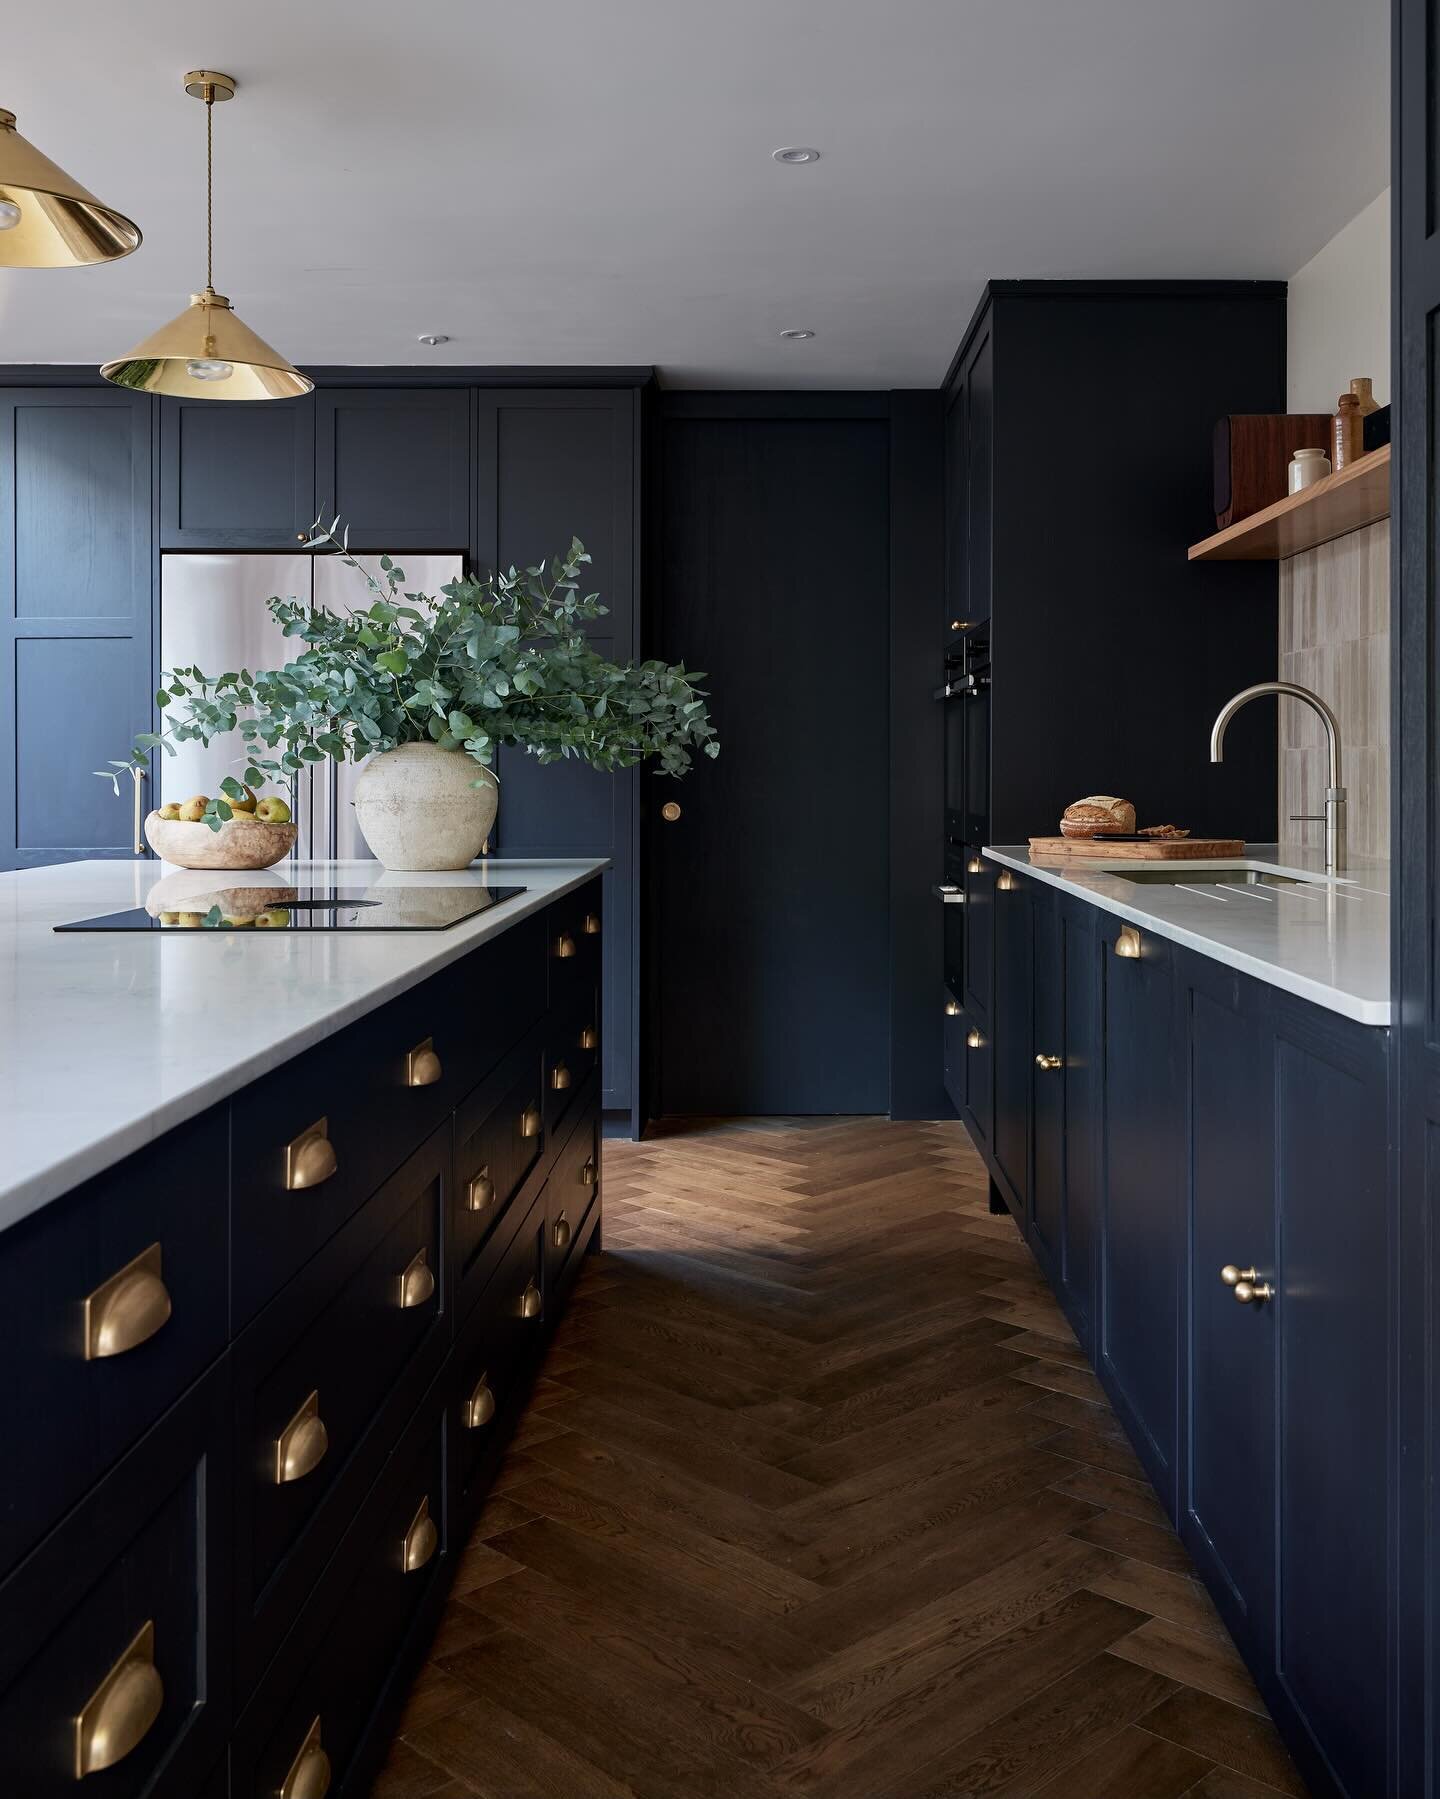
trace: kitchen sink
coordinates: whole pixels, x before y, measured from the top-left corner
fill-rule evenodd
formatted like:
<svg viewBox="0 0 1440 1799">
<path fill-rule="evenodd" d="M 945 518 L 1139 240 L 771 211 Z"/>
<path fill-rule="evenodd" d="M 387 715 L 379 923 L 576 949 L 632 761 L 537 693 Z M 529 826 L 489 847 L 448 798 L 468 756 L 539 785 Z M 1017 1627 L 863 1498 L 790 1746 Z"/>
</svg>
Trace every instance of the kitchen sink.
<svg viewBox="0 0 1440 1799">
<path fill-rule="evenodd" d="M 1139 884 L 1157 884 L 1207 887 L 1225 885 L 1272 889 L 1324 885 L 1326 879 L 1321 876 L 1282 874 L 1242 864 L 1212 865 L 1178 863 L 1162 867 L 1106 867 L 1102 872 Z"/>
</svg>

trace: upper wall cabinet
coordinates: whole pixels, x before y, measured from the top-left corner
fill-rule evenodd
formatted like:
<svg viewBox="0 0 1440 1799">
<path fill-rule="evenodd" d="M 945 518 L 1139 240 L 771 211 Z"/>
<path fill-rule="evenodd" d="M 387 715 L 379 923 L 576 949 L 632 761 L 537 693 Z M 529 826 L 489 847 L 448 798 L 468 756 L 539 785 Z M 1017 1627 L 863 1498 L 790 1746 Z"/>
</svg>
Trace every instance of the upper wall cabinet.
<svg viewBox="0 0 1440 1799">
<path fill-rule="evenodd" d="M 315 399 L 246 404 L 168 399 L 160 401 L 160 548 L 292 550 L 315 519 Z"/>
<path fill-rule="evenodd" d="M 151 725 L 151 401 L 118 388 L 0 389 L 0 739 L 7 747 L 0 784 L 0 868 L 135 854 L 130 782 L 120 798 L 92 772 L 126 753 L 134 733 Z"/>
<path fill-rule="evenodd" d="M 351 546 L 385 550 L 464 550 L 470 543 L 470 391 L 444 388 L 423 390 L 385 389 L 323 390 L 316 395 L 316 506 L 327 522 L 337 515 L 349 527 Z"/>
</svg>

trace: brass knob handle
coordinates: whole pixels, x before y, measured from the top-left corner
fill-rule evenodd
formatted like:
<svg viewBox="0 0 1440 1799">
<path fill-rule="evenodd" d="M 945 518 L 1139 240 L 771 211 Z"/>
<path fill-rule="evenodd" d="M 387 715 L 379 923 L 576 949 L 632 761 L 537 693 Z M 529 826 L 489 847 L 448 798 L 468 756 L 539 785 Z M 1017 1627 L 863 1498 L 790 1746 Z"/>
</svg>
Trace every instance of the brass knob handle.
<svg viewBox="0 0 1440 1799">
<path fill-rule="evenodd" d="M 953 632 L 962 632 L 973 628 L 974 621 L 964 619 L 965 620 L 951 620 L 949 629 Z"/>
<path fill-rule="evenodd" d="M 164 1697 L 163 1681 L 154 1664 L 154 1623 L 148 1619 L 74 1719 L 74 1773 L 77 1780 L 115 1766 L 143 1740 L 161 1711 Z"/>
<path fill-rule="evenodd" d="M 1248 1304 L 1270 1300 L 1275 1296 L 1275 1289 L 1267 1282 L 1254 1283 L 1249 1281 L 1241 1280 L 1232 1289 L 1234 1297 L 1238 1303 Z"/>
<path fill-rule="evenodd" d="M 1034 1057 L 1036 1068 L 1046 1071 L 1060 1070 L 1064 1064 L 1062 1056 L 1042 1053 Z"/>
<path fill-rule="evenodd" d="M 478 1429 L 489 1423 L 496 1413 L 496 1401 L 494 1393 L 488 1382 L 488 1373 L 482 1375 L 466 1401 L 463 1412 L 463 1425 L 468 1430 Z"/>
<path fill-rule="evenodd" d="M 664 821 L 670 823 L 678 821 L 682 815 L 682 809 L 679 803 L 674 801 L 666 801 L 661 808 L 661 816 Z"/>
<path fill-rule="evenodd" d="M 519 1304 L 519 1313 L 522 1319 L 531 1320 L 540 1317 L 543 1302 L 541 1292 L 537 1284 L 532 1279 L 527 1284 L 521 1296 Z"/>
<path fill-rule="evenodd" d="M 399 1278 L 399 1305 L 401 1309 L 412 1309 L 423 1305 L 433 1296 L 436 1286 L 435 1276 L 428 1264 L 428 1250 L 423 1246 L 412 1259 Z"/>
<path fill-rule="evenodd" d="M 587 913 L 584 920 L 583 927 L 584 933 L 592 936 L 601 934 L 601 917 L 595 913 Z"/>
<path fill-rule="evenodd" d="M 490 1174 L 489 1168 L 486 1164 L 470 1180 L 467 1190 L 467 1207 L 472 1213 L 487 1210 L 494 1202 L 496 1194 L 495 1184 Z"/>
<path fill-rule="evenodd" d="M 316 1716 L 287 1774 L 280 1790 L 280 1799 L 323 1799 L 330 1787 L 332 1772 L 330 1760 L 321 1743 L 321 1719 Z"/>
<path fill-rule="evenodd" d="M 402 1546 L 402 1567 L 406 1573 L 420 1570 L 432 1559 L 439 1542 L 438 1528 L 430 1515 L 428 1495 L 422 1499 L 405 1535 Z"/>
<path fill-rule="evenodd" d="M 580 1181 L 583 1186 L 595 1186 L 598 1182 L 598 1167 L 596 1161 L 592 1158 L 583 1163 L 580 1173 Z"/>
<path fill-rule="evenodd" d="M 573 958 L 577 953 L 574 937 L 568 933 L 562 933 L 555 940 L 553 954 L 558 959 L 566 959 Z"/>
<path fill-rule="evenodd" d="M 440 1082 L 443 1072 L 441 1061 L 433 1047 L 433 1039 L 427 1038 L 424 1042 L 409 1051 L 406 1060 L 406 1085 L 413 1088 L 428 1086 Z"/>
<path fill-rule="evenodd" d="M 593 1051 L 598 1048 L 599 1040 L 597 1027 L 587 1026 L 581 1030 L 577 1046 L 583 1051 Z"/>
<path fill-rule="evenodd" d="M 328 1449 L 328 1432 L 318 1413 L 318 1389 L 309 1395 L 275 1441 L 275 1484 L 288 1484 L 302 1479 L 316 1468 L 323 1459 Z"/>
<path fill-rule="evenodd" d="M 1242 1269 L 1233 1264 L 1227 1264 L 1220 1270 L 1220 1278 L 1224 1284 L 1232 1288 L 1242 1282 L 1253 1282 L 1257 1277 L 1257 1272 L 1255 1268 Z"/>
<path fill-rule="evenodd" d="M 522 1139 L 533 1139 L 540 1135 L 542 1124 L 542 1114 L 539 1105 L 532 1105 L 527 1107 L 522 1115 L 520 1128 Z"/>
<path fill-rule="evenodd" d="M 966 1035 L 966 1047 L 972 1050 L 978 1050 L 984 1046 L 984 1038 L 978 1029 L 972 1028 Z"/>
<path fill-rule="evenodd" d="M 552 1244 L 557 1249 L 564 1249 L 569 1245 L 572 1234 L 572 1229 L 566 1214 L 562 1211 L 555 1221 L 552 1230 Z"/>
<path fill-rule="evenodd" d="M 318 1186 L 335 1174 L 338 1164 L 335 1150 L 328 1138 L 328 1119 L 322 1118 L 287 1144 L 285 1152 L 285 1190 L 300 1190 Z"/>
<path fill-rule="evenodd" d="M 565 1063 L 561 1062 L 555 1065 L 551 1072 L 551 1084 L 553 1091 L 566 1091 L 571 1085 L 571 1074 Z"/>
<path fill-rule="evenodd" d="M 172 1301 L 161 1277 L 162 1261 L 161 1246 L 157 1241 L 94 1290 L 84 1301 L 84 1326 L 85 1360 L 100 1359 L 126 1353 L 155 1335 L 171 1317 Z"/>
<path fill-rule="evenodd" d="M 1129 926 L 1122 928 L 1118 934 L 1114 947 L 1114 954 L 1121 959 L 1140 959 L 1142 954 L 1142 939 L 1139 931 Z"/>
</svg>

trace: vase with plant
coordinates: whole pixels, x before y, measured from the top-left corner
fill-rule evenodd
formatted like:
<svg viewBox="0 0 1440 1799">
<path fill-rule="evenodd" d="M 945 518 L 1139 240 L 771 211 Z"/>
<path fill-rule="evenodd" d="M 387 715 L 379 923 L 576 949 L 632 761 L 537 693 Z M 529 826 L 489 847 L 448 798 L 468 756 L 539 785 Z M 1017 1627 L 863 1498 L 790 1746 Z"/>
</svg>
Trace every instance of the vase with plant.
<svg viewBox="0 0 1440 1799">
<path fill-rule="evenodd" d="M 713 757 L 719 749 L 697 673 L 659 661 L 617 664 L 594 652 L 582 626 L 607 611 L 595 594 L 581 594 L 580 576 L 590 559 L 577 538 L 564 554 L 538 566 L 454 580 L 434 595 L 404 591 L 405 571 L 382 555 L 377 576 L 361 565 L 337 520 L 313 527 L 305 547 L 338 554 L 363 583 L 365 603 L 341 612 L 275 595 L 265 605 L 298 652 L 280 668 L 206 674 L 195 666 L 164 671 L 157 699 L 164 728 L 136 735 L 130 757 L 98 772 L 112 780 L 180 740 L 203 742 L 237 732 L 243 742 L 243 772 L 204 805 L 200 820 L 217 833 L 246 801 L 246 790 L 269 779 L 285 781 L 325 759 L 366 764 L 356 785 L 356 819 L 370 849 L 387 868 L 459 869 L 475 858 L 494 823 L 499 793 L 493 762 L 499 745 L 523 749 L 543 763 L 575 758 L 608 772 L 653 756 L 667 775 L 684 775 L 695 751 Z"/>
</svg>

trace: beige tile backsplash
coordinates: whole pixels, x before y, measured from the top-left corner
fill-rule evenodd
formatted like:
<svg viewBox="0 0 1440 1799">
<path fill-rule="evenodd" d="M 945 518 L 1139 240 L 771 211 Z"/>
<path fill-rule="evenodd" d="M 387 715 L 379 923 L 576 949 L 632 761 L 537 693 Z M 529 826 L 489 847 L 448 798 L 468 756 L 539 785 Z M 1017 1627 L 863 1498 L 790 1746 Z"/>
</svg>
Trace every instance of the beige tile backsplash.
<svg viewBox="0 0 1440 1799">
<path fill-rule="evenodd" d="M 1349 846 L 1352 856 L 1389 858 L 1389 575 L 1390 525 L 1384 521 L 1279 563 L 1279 676 L 1315 690 L 1332 706 L 1340 722 L 1343 753 L 1342 779 L 1348 791 Z M 1322 825 L 1289 823 L 1291 813 L 1322 813 L 1326 782 L 1326 758 L 1322 725 L 1309 708 L 1287 701 L 1279 702 L 1279 806 L 1281 842 L 1319 848 L 1323 840 Z"/>
</svg>

